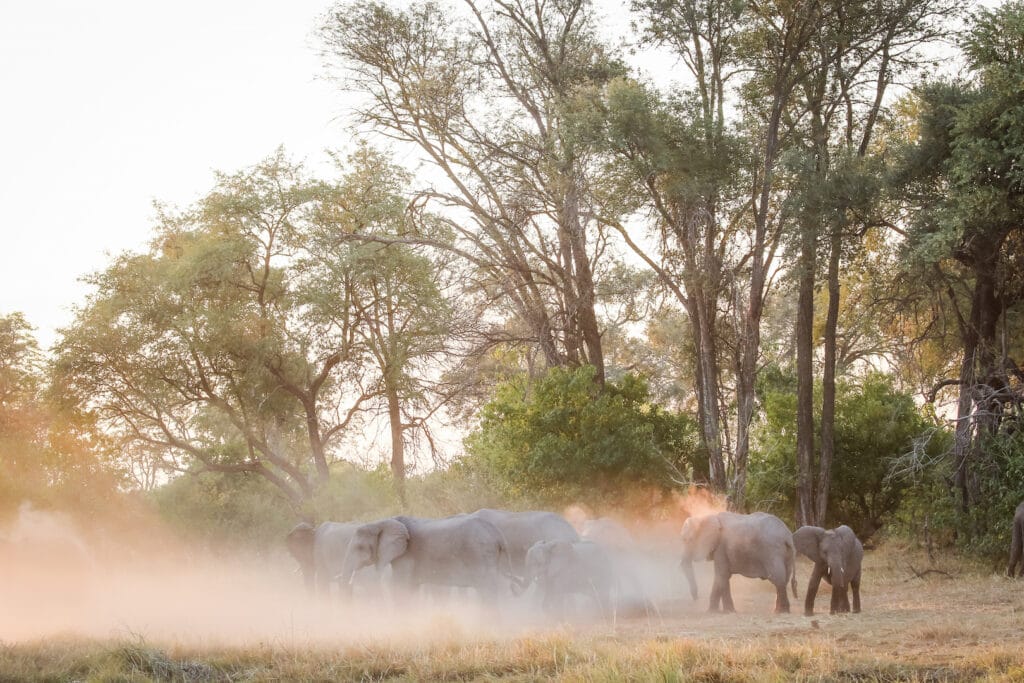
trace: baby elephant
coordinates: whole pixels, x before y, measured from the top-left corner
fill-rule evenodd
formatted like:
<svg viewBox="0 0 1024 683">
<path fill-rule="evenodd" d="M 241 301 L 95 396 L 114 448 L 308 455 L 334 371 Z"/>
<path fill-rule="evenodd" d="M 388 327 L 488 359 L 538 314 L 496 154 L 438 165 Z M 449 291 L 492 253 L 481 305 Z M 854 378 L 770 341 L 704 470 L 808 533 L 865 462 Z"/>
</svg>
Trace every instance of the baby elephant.
<svg viewBox="0 0 1024 683">
<path fill-rule="evenodd" d="M 805 616 L 811 616 L 817 591 L 822 577 L 832 586 L 830 614 L 851 611 L 847 590 L 847 585 L 852 589 L 853 599 L 852 612 L 860 613 L 860 596 L 859 592 L 863 554 L 863 546 L 850 527 L 843 525 L 831 530 L 813 526 L 801 526 L 792 536 L 797 551 L 815 562 L 806 593 Z"/>
<path fill-rule="evenodd" d="M 605 550 L 598 544 L 586 541 L 574 542 L 559 540 L 555 541 L 540 541 L 532 545 L 526 553 L 524 591 L 533 581 L 537 584 L 545 611 L 549 614 L 556 614 L 561 617 L 565 617 L 566 601 L 570 595 L 580 594 L 593 598 L 604 617 L 610 615 L 612 592 L 616 584 L 611 559 Z"/>
</svg>

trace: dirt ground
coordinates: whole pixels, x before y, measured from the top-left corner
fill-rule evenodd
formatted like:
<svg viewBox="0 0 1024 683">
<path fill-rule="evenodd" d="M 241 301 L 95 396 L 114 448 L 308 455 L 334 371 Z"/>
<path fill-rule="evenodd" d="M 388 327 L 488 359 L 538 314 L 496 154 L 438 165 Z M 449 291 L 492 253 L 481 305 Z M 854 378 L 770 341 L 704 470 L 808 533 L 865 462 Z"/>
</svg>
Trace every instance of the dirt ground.
<svg viewBox="0 0 1024 683">
<path fill-rule="evenodd" d="M 1024 682 L 1024 581 L 1007 579 L 995 571 L 945 555 L 932 564 L 924 554 L 892 543 L 866 555 L 862 588 L 862 614 L 828 615 L 829 587 L 819 590 L 815 617 L 803 617 L 803 597 L 811 565 L 801 560 L 798 567 L 800 599 L 794 599 L 791 615 L 773 615 L 774 591 L 766 582 L 733 577 L 737 614 L 706 613 L 707 574 L 702 578 L 703 597 L 695 604 L 684 594 L 682 581 L 673 584 L 658 616 L 600 621 L 577 617 L 557 623 L 516 620 L 490 623 L 477 612 L 462 612 L 439 606 L 396 627 L 391 614 L 347 613 L 344 606 L 331 605 L 331 623 L 347 626 L 325 638 L 307 639 L 292 626 L 292 633 L 252 631 L 254 635 L 239 639 L 219 639 L 206 630 L 229 606 L 212 603 L 211 612 L 196 611 L 192 624 L 179 624 L 177 631 L 146 630 L 157 618 L 103 631 L 72 625 L 44 634 L 38 632 L 15 638 L 0 636 L 0 680 L 580 680 L 750 681 L 771 680 L 929 681 L 991 680 Z"/>
</svg>

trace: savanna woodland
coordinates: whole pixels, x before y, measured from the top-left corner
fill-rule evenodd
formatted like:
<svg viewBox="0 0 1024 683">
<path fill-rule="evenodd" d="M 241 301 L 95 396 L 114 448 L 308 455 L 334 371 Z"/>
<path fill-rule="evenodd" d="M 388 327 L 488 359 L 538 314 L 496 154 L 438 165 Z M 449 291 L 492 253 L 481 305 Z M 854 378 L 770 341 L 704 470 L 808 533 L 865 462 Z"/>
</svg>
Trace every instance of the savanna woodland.
<svg viewBox="0 0 1024 683">
<path fill-rule="evenodd" d="M 316 169 L 279 148 L 254 167 L 225 171 L 193 206 L 159 206 L 148 249 L 112 256 L 106 267 L 87 276 L 73 318 L 51 349 L 41 349 L 24 313 L 0 310 L 0 520 L 12 521 L 28 508 L 118 524 L 142 517 L 195 547 L 283 557 L 283 537 L 298 522 L 370 520 L 398 514 L 441 517 L 483 508 L 575 510 L 679 528 L 679 501 L 694 493 L 736 512 L 772 512 L 792 527 L 850 525 L 869 550 L 890 547 L 891 593 L 905 580 L 945 589 L 968 568 L 984 583 L 1005 567 L 1014 511 L 1024 494 L 1024 184 L 1024 2 L 974 4 L 960 0 L 471 0 L 390 2 L 344 0 L 309 22 L 328 77 L 349 133 Z M 563 634 L 534 643 L 443 661 L 389 651 L 338 662 L 319 652 L 305 666 L 238 653 L 218 666 L 178 660 L 134 642 L 99 654 L 78 643 L 84 670 L 189 680 L 192 675 L 366 679 L 494 676 L 735 680 L 794 676 L 875 680 L 953 680 L 960 669 L 846 669 L 834 639 L 807 653 L 789 640 L 766 656 L 717 644 L 674 645 L 668 629 L 625 654 Z M 964 674 L 1024 676 L 997 652 Z M 39 653 L 0 649 L 0 677 Z M 918 635 L 941 648 L 956 626 Z"/>
</svg>

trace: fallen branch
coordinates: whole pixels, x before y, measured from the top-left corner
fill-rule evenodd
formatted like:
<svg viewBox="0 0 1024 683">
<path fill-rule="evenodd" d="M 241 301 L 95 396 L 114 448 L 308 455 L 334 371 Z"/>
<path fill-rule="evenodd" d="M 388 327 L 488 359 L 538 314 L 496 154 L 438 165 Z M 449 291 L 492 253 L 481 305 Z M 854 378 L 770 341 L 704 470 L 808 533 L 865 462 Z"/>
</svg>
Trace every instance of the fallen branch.
<svg viewBox="0 0 1024 683">
<path fill-rule="evenodd" d="M 904 580 L 905 582 L 917 578 L 922 580 L 929 574 L 938 574 L 950 579 L 954 579 L 955 576 L 945 571 L 937 569 L 931 568 L 921 571 L 916 570 L 913 566 L 908 563 L 907 567 L 912 571 L 914 575 Z"/>
</svg>

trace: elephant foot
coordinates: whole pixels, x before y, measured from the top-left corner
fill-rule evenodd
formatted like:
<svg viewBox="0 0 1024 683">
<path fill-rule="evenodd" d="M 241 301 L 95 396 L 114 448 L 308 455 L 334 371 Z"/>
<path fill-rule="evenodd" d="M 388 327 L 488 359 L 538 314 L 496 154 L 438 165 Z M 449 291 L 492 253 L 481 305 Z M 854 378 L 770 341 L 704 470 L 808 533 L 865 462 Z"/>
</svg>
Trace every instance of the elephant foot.
<svg viewBox="0 0 1024 683">
<path fill-rule="evenodd" d="M 860 608 L 856 608 L 852 610 L 854 612 L 852 613 L 858 614 L 861 612 Z"/>
<path fill-rule="evenodd" d="M 775 613 L 778 614 L 789 614 L 790 612 L 790 608 L 786 607 L 775 608 Z"/>
<path fill-rule="evenodd" d="M 804 616 L 809 617 L 813 616 L 814 614 L 813 610 L 805 610 L 804 612 Z"/>
</svg>

